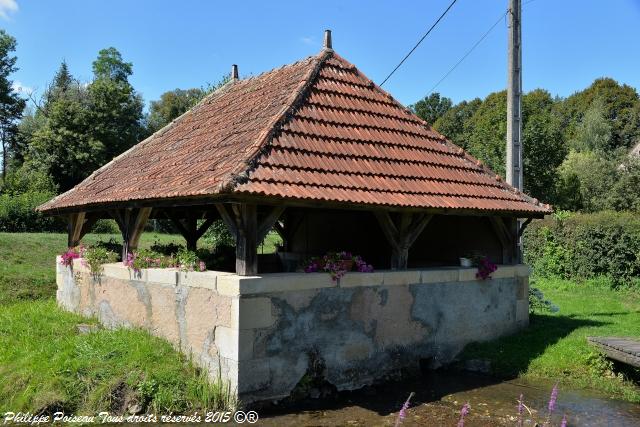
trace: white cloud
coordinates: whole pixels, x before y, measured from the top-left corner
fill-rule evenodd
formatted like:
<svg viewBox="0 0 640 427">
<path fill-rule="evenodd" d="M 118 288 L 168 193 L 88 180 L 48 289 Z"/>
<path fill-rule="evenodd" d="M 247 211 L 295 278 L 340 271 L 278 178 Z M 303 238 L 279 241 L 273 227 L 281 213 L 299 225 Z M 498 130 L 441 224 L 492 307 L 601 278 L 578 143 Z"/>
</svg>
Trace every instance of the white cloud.
<svg viewBox="0 0 640 427">
<path fill-rule="evenodd" d="M 6 20 L 10 19 L 9 18 L 9 14 L 17 12 L 19 8 L 17 3 L 16 0 L 0 0 L 0 17 Z"/>
<path fill-rule="evenodd" d="M 32 94 L 34 91 L 34 89 L 28 86 L 23 85 L 20 81 L 14 81 L 12 84 L 12 89 L 19 93 L 23 94 L 28 95 Z"/>
<path fill-rule="evenodd" d="M 300 40 L 303 43 L 307 45 L 317 45 L 317 42 L 316 42 L 314 37 L 301 37 Z"/>
</svg>

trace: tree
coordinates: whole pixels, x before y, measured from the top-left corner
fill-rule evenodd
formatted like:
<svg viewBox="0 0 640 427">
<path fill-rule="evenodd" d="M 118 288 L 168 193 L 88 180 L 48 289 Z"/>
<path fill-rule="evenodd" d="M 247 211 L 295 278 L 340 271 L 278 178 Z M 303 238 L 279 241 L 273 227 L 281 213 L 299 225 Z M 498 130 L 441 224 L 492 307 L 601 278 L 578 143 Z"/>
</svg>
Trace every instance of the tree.
<svg viewBox="0 0 640 427">
<path fill-rule="evenodd" d="M 587 88 L 574 94 L 558 105 L 559 112 L 563 117 L 563 126 L 566 140 L 573 140 L 584 117 L 596 99 L 600 99 L 603 104 L 603 116 L 611 124 L 611 135 L 612 139 L 610 145 L 613 149 L 624 148 L 629 148 L 640 138 L 640 118 L 638 114 L 640 110 L 640 97 L 635 89 L 625 84 L 621 85 L 612 78 L 601 78 L 596 80 Z"/>
<path fill-rule="evenodd" d="M 581 151 L 595 151 L 604 155 L 609 154 L 616 149 L 613 147 L 612 128 L 610 122 L 605 117 L 605 108 L 604 101 L 600 98 L 596 98 L 584 115 L 581 122 L 577 125 L 573 139 L 569 141 L 570 145 L 574 150 Z"/>
<path fill-rule="evenodd" d="M 199 88 L 195 88 L 185 90 L 177 89 L 163 93 L 159 100 L 150 102 L 150 111 L 147 120 L 147 126 L 149 134 L 153 133 L 170 123 L 173 120 L 187 111 L 205 96 L 206 90 Z"/>
<path fill-rule="evenodd" d="M 18 127 L 18 121 L 21 117 L 25 106 L 25 102 L 17 93 L 13 88 L 13 83 L 8 77 L 17 70 L 16 64 L 17 58 L 11 54 L 16 50 L 16 39 L 7 34 L 4 30 L 0 30 L 0 140 L 2 151 L 2 178 L 5 178 L 10 153 L 17 143 Z"/>
<path fill-rule="evenodd" d="M 555 202 L 554 184 L 557 178 L 557 168 L 565 158 L 566 150 L 561 130 L 561 122 L 554 108 L 556 102 L 547 91 L 538 89 L 523 95 L 523 110 L 524 190 L 532 196 L 547 202 Z M 466 148 L 470 153 L 483 161 L 498 174 L 505 176 L 506 139 L 506 91 L 489 94 L 465 124 L 464 138 L 467 142 Z"/>
<path fill-rule="evenodd" d="M 633 156 L 625 157 L 623 164 L 617 168 L 618 177 L 614 185 L 608 193 L 607 202 L 608 208 L 619 211 L 633 211 L 640 212 L 640 158 Z"/>
<path fill-rule="evenodd" d="M 470 101 L 463 101 L 449 109 L 441 116 L 437 119 L 433 125 L 434 129 L 441 133 L 453 142 L 461 147 L 466 148 L 467 144 L 465 133 L 468 127 L 467 123 L 477 110 L 482 103 L 482 99 L 476 98 Z"/>
<path fill-rule="evenodd" d="M 65 63 L 63 62 L 44 96 L 41 109 L 36 112 L 33 121 L 39 121 L 30 135 L 24 167 L 30 169 L 42 170 L 53 180 L 54 186 L 65 192 L 83 179 L 95 169 L 104 163 L 104 144 L 93 137 L 94 122 L 90 109 L 90 99 L 86 87 L 71 76 Z"/>
<path fill-rule="evenodd" d="M 128 78 L 132 73 L 132 64 L 123 61 L 121 55 L 115 48 L 111 47 L 100 51 L 97 59 L 93 62 L 94 79 L 88 86 L 90 118 L 92 126 L 92 134 L 91 139 L 103 146 L 104 150 L 101 162 L 106 162 L 136 144 L 144 134 L 142 123 L 143 102 L 141 97 L 129 83 Z"/>
<path fill-rule="evenodd" d="M 132 63 L 126 62 L 125 63 L 119 51 L 115 47 L 110 47 L 105 49 L 99 50 L 98 57 L 93 63 L 93 67 L 94 79 L 98 80 L 103 79 L 118 82 L 128 83 L 128 78 L 132 73 Z"/>
<path fill-rule="evenodd" d="M 618 178 L 616 162 L 605 158 L 592 151 L 586 151 L 580 152 L 572 150 L 559 168 L 558 192 L 559 196 L 558 204 L 562 209 L 575 210 L 581 210 L 592 212 L 609 208 L 608 195 Z"/>
<path fill-rule="evenodd" d="M 433 126 L 436 121 L 452 107 L 452 99 L 445 97 L 441 97 L 440 93 L 433 93 L 412 105 L 410 107 L 419 117 L 426 121 L 429 125 Z"/>
<path fill-rule="evenodd" d="M 523 141 L 524 157 L 523 161 L 524 171 L 524 192 L 546 202 L 555 203 L 557 199 L 555 191 L 555 185 L 558 179 L 558 169 L 567 155 L 567 150 L 563 137 L 560 117 L 554 111 L 555 101 L 547 91 L 538 89 L 526 94 L 523 98 Z"/>
</svg>

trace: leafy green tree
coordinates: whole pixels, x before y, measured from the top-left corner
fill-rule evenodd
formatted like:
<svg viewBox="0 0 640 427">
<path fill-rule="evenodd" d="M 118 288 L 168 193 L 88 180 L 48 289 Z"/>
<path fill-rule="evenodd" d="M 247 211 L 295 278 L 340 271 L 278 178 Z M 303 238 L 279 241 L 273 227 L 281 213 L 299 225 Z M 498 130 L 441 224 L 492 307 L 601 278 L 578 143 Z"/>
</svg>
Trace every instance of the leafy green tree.
<svg viewBox="0 0 640 427">
<path fill-rule="evenodd" d="M 568 97 L 564 102 L 558 104 L 558 109 L 564 120 L 565 136 L 566 140 L 573 140 L 576 135 L 585 115 L 597 98 L 603 102 L 603 116 L 611 124 L 611 141 L 610 146 L 615 149 L 620 148 L 629 148 L 640 138 L 640 119 L 639 115 L 640 109 L 640 97 L 634 88 L 625 84 L 621 85 L 612 78 L 601 78 L 595 80 L 589 87 Z"/>
<path fill-rule="evenodd" d="M 206 90 L 199 88 L 186 89 L 188 90 L 177 89 L 163 93 L 158 101 L 151 101 L 150 109 L 147 121 L 148 132 L 153 133 L 170 123 L 170 122 L 184 113 L 192 107 L 206 95 Z"/>
<path fill-rule="evenodd" d="M 104 163 L 136 144 L 144 134 L 142 119 L 143 102 L 141 96 L 137 93 L 127 79 L 132 73 L 132 63 L 124 62 L 119 52 L 112 47 L 100 51 L 97 59 L 93 62 L 94 80 L 88 85 L 90 120 L 92 127 L 92 137 L 86 142 L 93 141 L 92 145 L 99 144 L 103 146 L 103 155 L 99 162 Z"/>
<path fill-rule="evenodd" d="M 557 168 L 563 161 L 566 151 L 561 130 L 561 122 L 554 110 L 555 101 L 547 91 L 538 89 L 523 95 L 523 113 L 524 191 L 536 198 L 548 202 L 553 202 L 557 199 L 554 190 L 557 177 Z M 498 174 L 505 176 L 506 137 L 506 91 L 489 94 L 465 124 L 464 138 L 467 142 L 466 148 L 470 153 L 483 161 Z"/>
<path fill-rule="evenodd" d="M 573 139 L 569 141 L 570 146 L 577 151 L 595 151 L 601 154 L 610 154 L 614 147 L 612 147 L 612 126 L 609 121 L 605 117 L 605 106 L 602 98 L 596 98 L 584 115 L 581 121 L 576 128 Z"/>
<path fill-rule="evenodd" d="M 25 106 L 25 100 L 20 97 L 13 87 L 13 82 L 8 77 L 17 70 L 16 64 L 17 58 L 12 54 L 16 48 L 16 40 L 4 31 L 0 29 L 0 141 L 2 152 L 2 177 L 4 181 L 6 174 L 8 161 L 11 151 L 14 150 L 18 140 L 18 121 L 21 117 Z"/>
<path fill-rule="evenodd" d="M 452 99 L 445 97 L 441 97 L 440 93 L 433 93 L 409 107 L 421 118 L 426 121 L 429 125 L 433 126 L 436 121 L 452 107 Z"/>
<path fill-rule="evenodd" d="M 558 192 L 561 196 L 558 203 L 560 208 L 572 210 L 582 210 L 590 212 L 602 210 L 609 207 L 608 195 L 618 179 L 617 162 L 603 157 L 592 151 L 571 151 L 559 168 Z"/>
<path fill-rule="evenodd" d="M 477 110 L 482 103 L 482 99 L 476 98 L 470 101 L 463 101 L 449 109 L 434 122 L 433 127 L 453 142 L 463 148 L 467 148 L 467 141 L 465 137 L 465 133 L 468 127 L 467 123 Z"/>
<path fill-rule="evenodd" d="M 607 201 L 608 208 L 618 211 L 633 211 L 640 212 L 640 158 L 633 156 L 628 156 L 624 161 L 617 169 L 618 177 L 608 194 Z"/>
<path fill-rule="evenodd" d="M 488 95 L 470 118 L 466 124 L 466 130 L 464 136 L 466 140 L 466 148 L 471 154 L 484 162 L 494 171 L 504 177 L 505 173 L 506 129 L 506 90 Z"/>
<path fill-rule="evenodd" d="M 50 176 L 58 189 L 65 191 L 76 184 L 104 162 L 104 144 L 92 136 L 93 126 L 89 95 L 84 86 L 70 75 L 64 62 L 56 74 L 51 85 L 44 97 L 43 106 L 35 115 L 33 120 L 38 122 L 31 134 L 24 167 L 43 171 Z"/>
<path fill-rule="evenodd" d="M 525 94 L 523 98 L 523 139 L 524 157 L 523 161 L 524 171 L 524 191 L 529 194 L 541 200 L 552 203 L 556 203 L 555 185 L 558 179 L 558 167 L 566 157 L 567 151 L 563 137 L 560 117 L 554 111 L 555 101 L 547 91 L 538 89 Z"/>
</svg>

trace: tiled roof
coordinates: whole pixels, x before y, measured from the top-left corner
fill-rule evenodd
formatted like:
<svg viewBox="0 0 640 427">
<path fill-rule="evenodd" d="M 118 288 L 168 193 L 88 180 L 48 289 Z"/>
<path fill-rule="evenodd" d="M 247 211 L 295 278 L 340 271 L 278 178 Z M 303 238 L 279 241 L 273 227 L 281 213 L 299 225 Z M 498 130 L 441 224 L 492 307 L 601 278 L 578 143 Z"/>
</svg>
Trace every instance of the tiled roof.
<svg viewBox="0 0 640 427">
<path fill-rule="evenodd" d="M 125 201 L 224 195 L 252 195 L 277 198 L 400 207 L 487 210 L 517 213 L 544 214 L 551 208 L 514 190 L 475 159 L 451 143 L 368 79 L 352 65 L 331 50 L 324 50 L 319 55 L 246 80 L 232 81 L 165 128 L 105 165 L 77 186 L 40 207 L 44 212 Z"/>
</svg>

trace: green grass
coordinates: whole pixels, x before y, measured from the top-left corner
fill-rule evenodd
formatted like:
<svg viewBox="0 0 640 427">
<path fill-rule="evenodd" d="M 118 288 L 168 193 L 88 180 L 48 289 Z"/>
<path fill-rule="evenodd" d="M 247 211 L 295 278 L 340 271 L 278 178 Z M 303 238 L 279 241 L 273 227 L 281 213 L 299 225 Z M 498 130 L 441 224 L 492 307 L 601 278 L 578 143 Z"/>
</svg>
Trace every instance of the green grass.
<svg viewBox="0 0 640 427">
<path fill-rule="evenodd" d="M 41 301 L 20 302 L 2 306 L 0 312 L 0 412 L 8 411 L 29 411 L 33 412 L 59 410 L 84 414 L 105 410 L 122 414 L 133 401 L 152 411 L 165 413 L 207 409 L 231 408 L 235 403 L 229 399 L 229 393 L 219 382 L 212 384 L 183 356 L 174 350 L 168 342 L 136 329 L 100 330 L 86 334 L 78 334 L 77 327 L 78 323 L 96 322 L 58 309 L 52 299 Z"/>
<path fill-rule="evenodd" d="M 139 329 L 100 330 L 89 334 L 79 334 L 76 326 L 81 323 L 97 324 L 96 320 L 65 312 L 55 306 L 55 256 L 66 249 L 66 235 L 38 233 L 0 233 L 0 351 L 0 411 L 30 411 L 34 413 L 62 409 L 80 414 L 89 414 L 99 410 L 107 410 L 114 414 L 123 412 L 131 402 L 138 402 L 151 411 L 166 413 L 190 412 L 194 410 L 231 408 L 236 405 L 220 381 L 211 382 L 188 360 L 165 341 Z M 155 241 L 185 244 L 181 236 L 145 232 L 141 239 L 140 248 L 150 247 Z M 100 234 L 89 234 L 82 240 L 86 246 L 99 240 L 120 239 L 118 235 Z"/>
<path fill-rule="evenodd" d="M 23 300 L 35 300 L 55 296 L 55 256 L 66 250 L 67 236 L 61 233 L 0 233 L 0 289 L 0 304 Z M 161 243 L 175 243 L 185 245 L 185 241 L 181 236 L 150 232 L 142 233 L 140 244 L 140 248 L 147 248 L 157 241 Z M 260 246 L 259 253 L 275 253 L 275 245 L 281 241 L 276 233 L 270 233 L 265 240 L 264 244 Z M 112 238 L 121 242 L 120 234 L 88 234 L 83 239 L 83 244 L 90 245 L 100 240 L 107 241 Z"/>
<path fill-rule="evenodd" d="M 535 314 L 531 316 L 530 327 L 520 333 L 491 342 L 471 345 L 464 350 L 463 359 L 490 359 L 495 374 L 505 377 L 517 376 L 535 379 L 547 379 L 576 388 L 590 388 L 604 392 L 613 397 L 640 403 L 640 388 L 637 383 L 638 370 L 611 363 L 586 342 L 587 336 L 623 336 L 640 337 L 640 294 L 627 290 L 613 290 L 607 284 L 594 281 L 579 284 L 562 280 L 538 279 L 533 286 L 542 290 L 547 298 L 560 307 L 560 311 L 552 314 Z"/>
<path fill-rule="evenodd" d="M 0 304 L 16 301 L 41 299 L 55 296 L 55 256 L 66 251 L 67 234 L 55 233 L 0 233 L 0 298 Z M 141 238 L 140 247 L 147 248 L 156 241 L 164 243 L 174 242 L 184 244 L 184 240 L 181 236 L 156 233 L 144 233 Z M 84 244 L 89 245 L 100 240 L 108 240 L 113 238 L 121 242 L 121 236 L 113 234 L 88 234 L 83 240 Z"/>
</svg>

